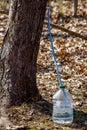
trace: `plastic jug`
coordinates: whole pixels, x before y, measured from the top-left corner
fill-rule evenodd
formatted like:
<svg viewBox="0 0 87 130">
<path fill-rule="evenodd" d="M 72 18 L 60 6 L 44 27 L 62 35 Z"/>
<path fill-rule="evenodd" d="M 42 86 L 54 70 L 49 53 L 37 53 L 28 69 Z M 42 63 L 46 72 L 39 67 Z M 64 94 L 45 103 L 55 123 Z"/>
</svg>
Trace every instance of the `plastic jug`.
<svg viewBox="0 0 87 130">
<path fill-rule="evenodd" d="M 52 117 L 54 122 L 61 124 L 69 123 L 73 122 L 73 102 L 71 94 L 66 90 L 64 86 L 60 86 L 60 90 L 57 92 L 56 93 L 53 97 L 53 117 Z"/>
</svg>

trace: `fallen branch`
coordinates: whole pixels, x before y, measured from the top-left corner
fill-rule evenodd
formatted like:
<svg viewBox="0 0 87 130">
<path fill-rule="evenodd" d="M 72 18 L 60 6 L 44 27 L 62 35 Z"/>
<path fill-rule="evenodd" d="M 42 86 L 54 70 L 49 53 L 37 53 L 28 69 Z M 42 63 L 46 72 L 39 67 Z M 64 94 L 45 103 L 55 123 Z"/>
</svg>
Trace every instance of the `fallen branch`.
<svg viewBox="0 0 87 130">
<path fill-rule="evenodd" d="M 87 36 L 84 36 L 76 32 L 74 32 L 63 27 L 58 25 L 59 24 L 51 24 L 53 23 L 50 24 L 52 28 L 61 30 L 62 31 L 68 33 L 73 36 L 81 38 L 84 40 L 87 40 Z M 47 25 L 49 23 L 45 22 L 43 23 Z"/>
</svg>

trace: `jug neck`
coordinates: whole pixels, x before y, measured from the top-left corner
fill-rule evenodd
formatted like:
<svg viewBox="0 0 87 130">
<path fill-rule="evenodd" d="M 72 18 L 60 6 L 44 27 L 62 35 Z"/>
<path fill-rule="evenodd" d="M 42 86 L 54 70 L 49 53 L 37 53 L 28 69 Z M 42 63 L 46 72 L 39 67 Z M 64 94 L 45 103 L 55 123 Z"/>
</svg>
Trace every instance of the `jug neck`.
<svg viewBox="0 0 87 130">
<path fill-rule="evenodd" d="M 65 86 L 64 85 L 60 85 L 60 89 L 65 89 Z"/>
</svg>

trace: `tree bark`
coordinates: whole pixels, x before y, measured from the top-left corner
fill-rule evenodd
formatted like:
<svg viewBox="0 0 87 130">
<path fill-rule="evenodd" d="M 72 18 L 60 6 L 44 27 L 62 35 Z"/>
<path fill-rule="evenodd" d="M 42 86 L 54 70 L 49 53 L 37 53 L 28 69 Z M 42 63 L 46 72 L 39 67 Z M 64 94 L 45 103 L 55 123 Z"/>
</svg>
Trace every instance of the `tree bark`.
<svg viewBox="0 0 87 130">
<path fill-rule="evenodd" d="M 17 105 L 25 101 L 28 101 L 33 99 L 36 100 L 37 96 L 38 98 L 39 92 L 36 83 L 36 76 L 37 66 L 36 64 L 37 60 L 37 56 L 39 48 L 40 39 L 42 30 L 45 13 L 47 0 L 11 0 L 11 5 L 9 15 L 8 26 L 6 34 L 4 38 L 3 44 L 1 52 L 1 60 L 3 67 L 3 74 L 1 87 L 1 94 L 3 98 L 2 99 L 2 104 L 4 107 L 8 107 L 12 105 Z"/>
</svg>

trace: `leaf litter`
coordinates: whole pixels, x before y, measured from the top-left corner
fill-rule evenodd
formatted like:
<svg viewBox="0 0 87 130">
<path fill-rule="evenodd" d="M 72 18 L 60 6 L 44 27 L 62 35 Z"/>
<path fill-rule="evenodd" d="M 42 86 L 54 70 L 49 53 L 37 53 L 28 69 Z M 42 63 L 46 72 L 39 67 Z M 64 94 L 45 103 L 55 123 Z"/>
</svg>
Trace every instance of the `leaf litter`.
<svg viewBox="0 0 87 130">
<path fill-rule="evenodd" d="M 48 30 L 46 25 L 44 25 L 44 26 L 40 43 L 40 47 L 38 55 L 37 66 L 37 82 L 38 88 L 44 100 L 35 104 L 33 103 L 29 104 L 25 103 L 19 107 L 13 107 L 8 111 L 9 118 L 13 123 L 15 125 L 19 125 L 21 130 L 23 129 L 28 130 L 58 130 L 86 130 L 87 126 L 87 91 L 86 93 L 87 85 L 87 45 L 86 41 L 81 39 L 77 37 L 70 36 L 70 35 L 58 30 L 52 28 L 52 31 L 54 44 L 57 61 L 61 75 L 62 79 L 68 90 L 69 90 L 73 97 L 75 114 L 74 122 L 72 124 L 66 125 L 60 125 L 52 122 L 52 97 L 56 91 L 58 91 L 59 87 L 59 83 L 57 77 L 53 60 L 50 41 L 49 42 L 49 37 Z M 57 2 L 53 1 L 51 3 L 51 22 L 54 23 L 58 24 L 70 30 L 81 33 L 83 35 L 87 35 L 87 17 L 86 19 L 87 13 L 87 1 L 85 0 L 81 2 L 79 2 L 78 11 L 78 16 L 77 18 L 73 17 L 73 14 L 72 5 L 70 1 L 63 1 L 62 6 L 62 11 L 58 14 L 59 10 L 59 6 Z M 6 12 L 0 11 L 1 16 L 0 17 L 0 48 L 5 34 L 7 19 L 8 18 L 7 11 Z"/>
</svg>

